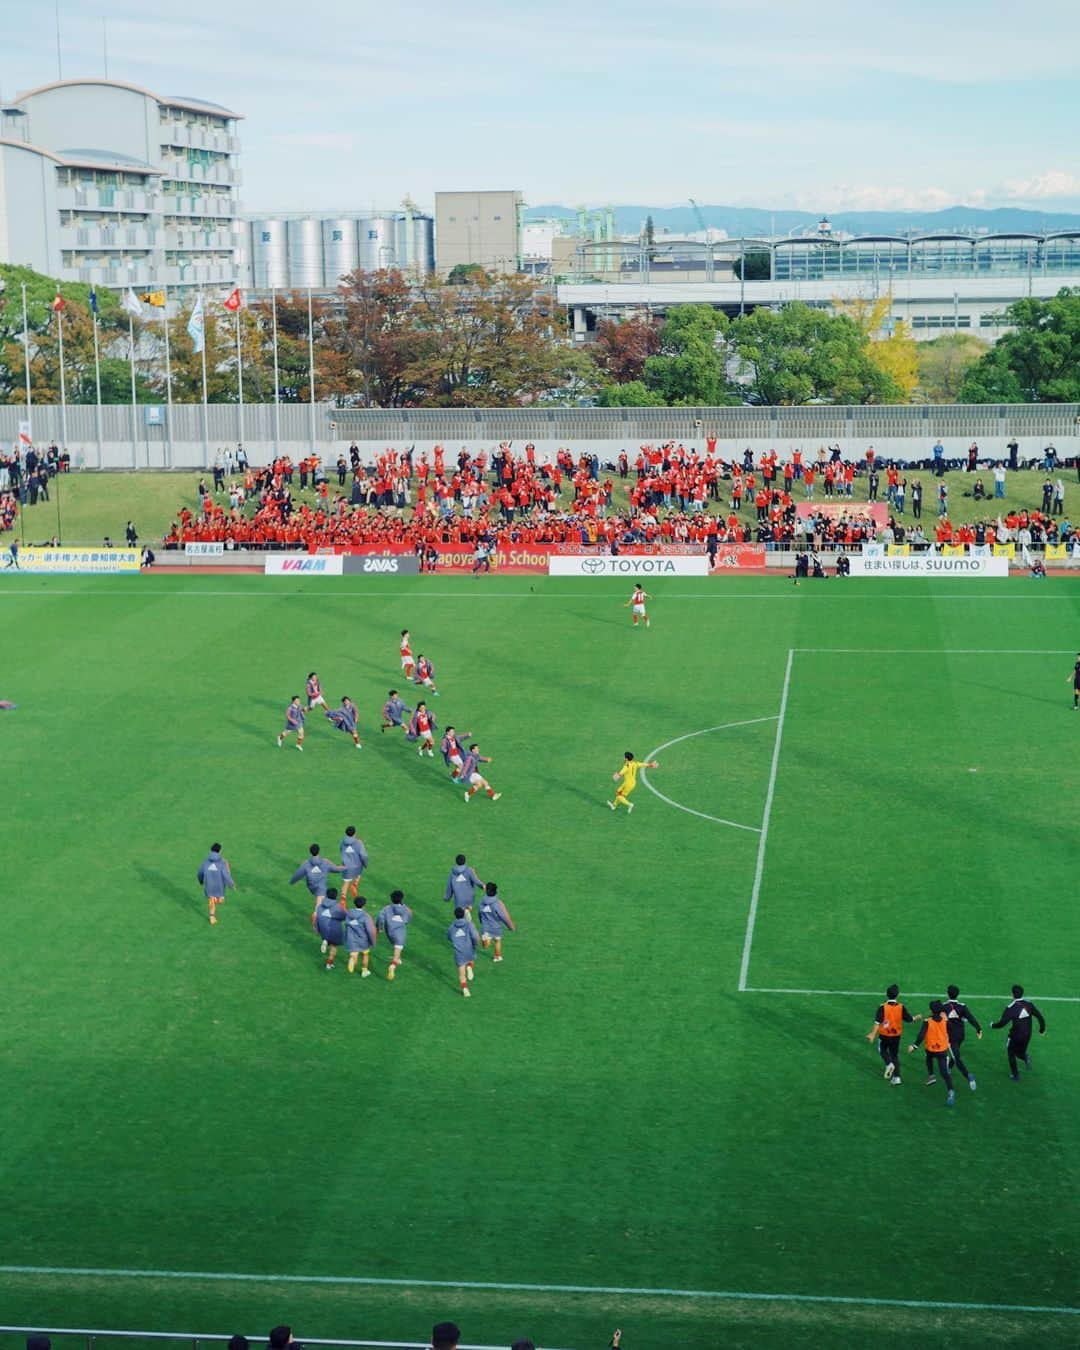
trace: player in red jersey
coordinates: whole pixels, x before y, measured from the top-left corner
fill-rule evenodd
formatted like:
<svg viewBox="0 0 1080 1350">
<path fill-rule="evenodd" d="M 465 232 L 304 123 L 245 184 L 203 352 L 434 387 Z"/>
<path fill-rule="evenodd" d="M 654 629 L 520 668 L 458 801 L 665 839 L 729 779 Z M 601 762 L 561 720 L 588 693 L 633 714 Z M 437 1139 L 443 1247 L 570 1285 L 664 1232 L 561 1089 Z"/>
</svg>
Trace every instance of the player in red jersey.
<svg viewBox="0 0 1080 1350">
<path fill-rule="evenodd" d="M 420 701 L 412 717 L 407 735 L 409 740 L 419 740 L 418 756 L 423 756 L 425 751 L 429 757 L 434 757 L 434 733 L 436 729 L 435 717 L 428 711 L 425 702 Z"/>
<path fill-rule="evenodd" d="M 411 649 L 409 629 L 402 630 L 400 647 L 401 667 L 406 679 L 412 681 L 415 665 Z"/>
<path fill-rule="evenodd" d="M 322 693 L 319 679 L 316 672 L 312 671 L 307 678 L 306 684 L 307 704 L 307 711 L 317 706 L 321 706 L 325 712 L 329 711 L 328 705 Z"/>
<path fill-rule="evenodd" d="M 632 607 L 632 624 L 636 628 L 641 620 L 647 629 L 650 625 L 646 609 L 646 600 L 652 597 L 644 591 L 639 582 L 634 588 L 633 594 L 623 607 Z"/>
<path fill-rule="evenodd" d="M 429 689 L 435 696 L 439 695 L 433 679 L 433 665 L 422 653 L 417 656 L 415 683 Z"/>
</svg>

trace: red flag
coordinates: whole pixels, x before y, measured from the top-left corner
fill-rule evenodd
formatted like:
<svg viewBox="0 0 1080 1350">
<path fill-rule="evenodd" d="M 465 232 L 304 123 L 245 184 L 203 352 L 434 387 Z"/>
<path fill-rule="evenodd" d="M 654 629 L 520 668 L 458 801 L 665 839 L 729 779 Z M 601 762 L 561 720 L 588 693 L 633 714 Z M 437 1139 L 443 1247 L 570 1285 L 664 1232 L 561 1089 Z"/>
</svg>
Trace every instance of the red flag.
<svg viewBox="0 0 1080 1350">
<path fill-rule="evenodd" d="M 223 303 L 225 308 L 232 312 L 236 312 L 242 307 L 241 291 L 237 288 L 227 297 Z"/>
<path fill-rule="evenodd" d="M 66 303 L 63 299 L 58 290 L 52 305 L 52 310 L 55 312 L 60 312 L 66 307 Z"/>
</svg>

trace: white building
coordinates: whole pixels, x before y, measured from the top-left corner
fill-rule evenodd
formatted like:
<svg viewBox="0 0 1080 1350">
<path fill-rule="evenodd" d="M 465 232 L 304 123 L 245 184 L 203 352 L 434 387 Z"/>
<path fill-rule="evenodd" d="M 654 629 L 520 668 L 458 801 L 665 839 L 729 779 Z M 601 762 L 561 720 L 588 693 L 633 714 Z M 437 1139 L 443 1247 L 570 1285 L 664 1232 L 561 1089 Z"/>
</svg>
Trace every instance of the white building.
<svg viewBox="0 0 1080 1350">
<path fill-rule="evenodd" d="M 235 285 L 240 281 L 244 246 L 240 224 L 238 114 L 218 105 L 194 98 L 158 95 L 133 84 L 103 79 L 71 79 L 38 87 L 0 106 L 0 261 L 26 265 L 61 278 L 106 286 L 189 287 L 201 284 Z"/>
</svg>

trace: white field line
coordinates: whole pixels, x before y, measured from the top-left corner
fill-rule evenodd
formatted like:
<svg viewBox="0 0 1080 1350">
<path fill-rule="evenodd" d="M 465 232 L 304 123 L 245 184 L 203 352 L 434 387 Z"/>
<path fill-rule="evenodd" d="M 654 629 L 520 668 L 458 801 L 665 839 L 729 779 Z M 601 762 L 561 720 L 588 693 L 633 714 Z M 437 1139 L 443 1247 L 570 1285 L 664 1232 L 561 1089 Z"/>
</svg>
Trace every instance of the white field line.
<svg viewBox="0 0 1080 1350">
<path fill-rule="evenodd" d="M 738 985 L 740 991 L 746 988 L 749 965 L 761 887 L 770 820 L 781 748 L 795 649 L 788 649 L 787 659 L 766 797 L 763 814 L 755 872 L 746 927 Z"/>
<path fill-rule="evenodd" d="M 1080 1307 L 907 1299 L 860 1296 L 640 1287 L 600 1286 L 514 1282 L 397 1279 L 374 1277 L 321 1275 L 317 1276 L 185 1271 L 0 1265 L 0 1274 L 74 1277 L 248 1283 L 442 1289 L 645 1297 L 854 1306 L 978 1312 L 1080 1316 Z"/>
<path fill-rule="evenodd" d="M 776 720 L 776 716 L 769 716 L 732 722 L 683 734 L 670 740 L 655 748 L 646 756 L 647 760 L 655 760 L 664 750 L 689 739 L 712 733 Z M 672 807 L 701 818 L 730 827 L 760 834 L 759 827 L 750 826 L 708 814 L 686 806 L 665 795 L 652 785 L 648 777 L 648 769 L 642 769 L 642 780 L 647 788 L 663 801 Z"/>
<path fill-rule="evenodd" d="M 0 599 L 81 596 L 89 598 L 107 598 L 117 596 L 134 596 L 157 599 L 191 597 L 241 597 L 249 599 L 264 599 L 302 596 L 306 598 L 352 598 L 359 595 L 381 598 L 406 598 L 413 600 L 426 598 L 459 599 L 521 600 L 526 598 L 524 592 L 492 592 L 479 590 L 446 592 L 415 590 L 404 591 L 344 589 L 331 591 L 305 590 L 180 590 L 156 591 L 145 588 L 23 591 L 5 588 L 0 580 Z M 801 593 L 755 593 L 723 594 L 718 586 L 717 591 L 709 593 L 666 593 L 660 598 L 668 600 L 748 601 L 758 603 L 768 601 L 794 601 L 801 603 L 835 600 L 881 600 L 881 594 L 820 595 L 812 599 Z M 933 594 L 888 594 L 888 600 L 953 600 L 998 602 L 1009 600 L 1025 602 L 1056 601 L 1073 604 L 1074 594 L 1007 595 Z M 611 604 L 614 594 L 584 591 L 563 592 L 529 592 L 530 600 L 553 599 L 601 600 Z"/>
<path fill-rule="evenodd" d="M 881 999 L 884 995 L 882 990 L 871 991 L 863 990 L 841 990 L 800 988 L 761 987 L 743 986 L 741 992 L 760 994 L 835 997 L 860 997 Z M 969 994 L 965 992 L 964 1001 L 983 1001 L 1007 1003 L 1012 1001 L 1013 994 Z M 1043 996 L 1034 1001 L 1045 1003 L 1080 1003 L 1080 996 Z M 904 996 L 910 999 L 927 999 L 943 997 L 941 989 L 934 993 L 905 991 Z"/>
<path fill-rule="evenodd" d="M 1073 649 L 880 649 L 858 648 L 801 648 L 795 649 L 798 654 L 849 654 L 930 655 L 966 655 L 1069 656 L 1073 654 Z"/>
</svg>

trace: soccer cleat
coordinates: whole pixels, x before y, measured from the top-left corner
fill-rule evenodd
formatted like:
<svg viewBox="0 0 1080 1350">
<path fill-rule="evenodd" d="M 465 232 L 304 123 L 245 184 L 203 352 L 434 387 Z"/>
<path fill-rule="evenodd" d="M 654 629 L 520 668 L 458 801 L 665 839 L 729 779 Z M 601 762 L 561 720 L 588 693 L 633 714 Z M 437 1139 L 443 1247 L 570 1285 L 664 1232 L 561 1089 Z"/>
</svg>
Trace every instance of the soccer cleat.
<svg viewBox="0 0 1080 1350">
<path fill-rule="evenodd" d="M 502 962 L 504 958 L 501 956 L 495 956 L 493 959 L 493 964 Z"/>
<path fill-rule="evenodd" d="M 493 794 L 491 800 L 495 801 L 499 800 L 502 795 L 501 791 Z"/>
<path fill-rule="evenodd" d="M 334 962 L 326 962 L 324 969 L 328 972 L 333 971 L 334 967 Z"/>
<path fill-rule="evenodd" d="M 1025 1054 L 1023 1057 L 1023 1061 L 1029 1071 L 1032 1067 L 1031 1061 L 1029 1055 Z"/>
<path fill-rule="evenodd" d="M 946 1101 L 946 1106 L 953 1106 L 955 1103 L 955 1090 L 950 1089 L 947 1094 Z"/>
<path fill-rule="evenodd" d="M 937 1082 L 936 1076 L 932 1075 L 927 1078 L 926 1083 L 927 1086 L 933 1085 Z"/>
<path fill-rule="evenodd" d="M 370 968 L 365 968 L 361 970 L 361 978 L 366 978 L 370 976 L 372 972 L 371 972 Z"/>
<path fill-rule="evenodd" d="M 462 986 L 462 993 L 463 997 L 467 998 L 471 997 L 471 993 L 467 986 Z"/>
<path fill-rule="evenodd" d="M 1020 1078 L 1019 1074 L 1014 1073 L 1009 1075 L 1012 1082 L 1019 1082 Z"/>
<path fill-rule="evenodd" d="M 893 1063 L 888 1063 L 884 1070 L 884 1079 L 891 1079 L 895 1073 L 896 1067 Z"/>
<path fill-rule="evenodd" d="M 429 758 L 434 758 L 434 753 L 433 749 L 428 749 L 427 753 Z"/>
<path fill-rule="evenodd" d="M 606 803 L 613 812 L 616 809 L 614 801 L 607 800 Z"/>
<path fill-rule="evenodd" d="M 362 749 L 362 745 L 361 743 L 357 743 L 356 742 L 355 747 L 358 751 Z"/>
<path fill-rule="evenodd" d="M 209 918 L 209 923 L 212 925 L 216 925 L 218 921 L 214 915 L 210 915 Z"/>
<path fill-rule="evenodd" d="M 418 757 L 422 757 L 424 752 L 423 751 L 423 747 L 421 747 L 418 751 Z"/>
<path fill-rule="evenodd" d="M 627 808 L 628 814 L 632 813 L 634 806 L 634 802 L 627 802 Z"/>
<path fill-rule="evenodd" d="M 303 745 L 298 743 L 296 748 L 299 752 L 303 752 Z"/>
<path fill-rule="evenodd" d="M 897 1074 L 892 1078 L 893 1085 L 901 1086 L 901 1077 Z"/>
<path fill-rule="evenodd" d="M 969 1087 L 971 1091 L 976 1091 L 976 1081 L 974 1077 L 969 1079 Z"/>
<path fill-rule="evenodd" d="M 472 965 L 466 966 L 466 974 L 467 980 L 471 982 L 474 978 L 474 969 Z"/>
<path fill-rule="evenodd" d="M 281 749 L 283 745 L 283 741 L 280 735 L 276 739 L 277 747 Z"/>
<path fill-rule="evenodd" d="M 388 981 L 393 981 L 395 977 L 395 965 L 392 963 L 388 969 L 386 977 Z"/>
<path fill-rule="evenodd" d="M 464 792 L 464 799 L 467 804 L 471 798 L 471 792 Z"/>
<path fill-rule="evenodd" d="M 326 940 L 322 940 L 320 948 L 320 952 L 325 955 L 328 949 L 328 943 Z"/>
</svg>

